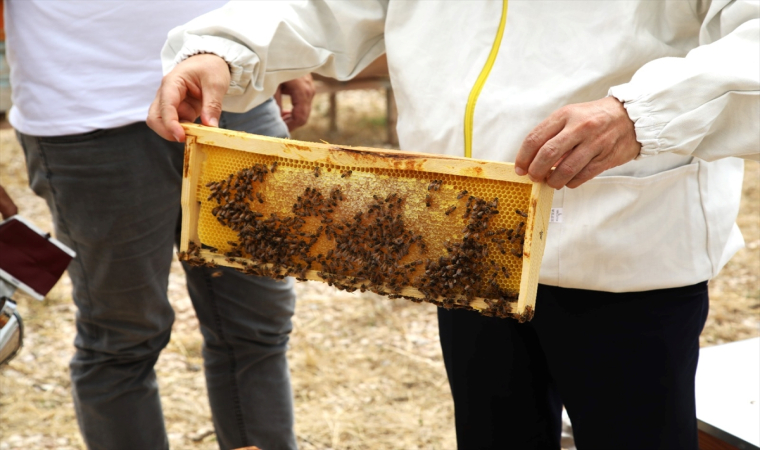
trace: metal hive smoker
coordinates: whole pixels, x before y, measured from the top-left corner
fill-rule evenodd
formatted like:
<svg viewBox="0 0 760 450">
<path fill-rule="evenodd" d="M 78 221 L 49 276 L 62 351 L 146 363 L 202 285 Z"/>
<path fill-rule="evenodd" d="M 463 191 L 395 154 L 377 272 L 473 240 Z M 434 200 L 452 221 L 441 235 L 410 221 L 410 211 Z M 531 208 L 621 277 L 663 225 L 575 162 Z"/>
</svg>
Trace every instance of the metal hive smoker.
<svg viewBox="0 0 760 450">
<path fill-rule="evenodd" d="M 553 190 L 544 184 L 515 175 L 512 164 L 400 151 L 345 147 L 264 137 L 185 123 L 187 138 L 185 156 L 182 201 L 183 214 L 180 258 L 192 264 L 233 267 L 248 274 L 275 277 L 293 276 L 300 280 L 319 280 L 349 291 L 358 290 L 438 304 L 445 307 L 475 309 L 486 315 L 528 320 L 532 318 Z"/>
</svg>

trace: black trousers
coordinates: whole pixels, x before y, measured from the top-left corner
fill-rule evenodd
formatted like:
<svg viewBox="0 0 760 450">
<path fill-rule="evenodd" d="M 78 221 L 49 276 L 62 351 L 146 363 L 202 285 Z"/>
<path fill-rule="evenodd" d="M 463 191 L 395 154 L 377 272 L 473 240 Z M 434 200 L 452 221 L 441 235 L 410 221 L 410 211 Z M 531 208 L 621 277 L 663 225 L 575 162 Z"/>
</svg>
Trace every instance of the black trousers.
<svg viewBox="0 0 760 450">
<path fill-rule="evenodd" d="M 562 404 L 572 420 L 578 450 L 599 449 L 679 449 L 694 450 L 698 448 L 694 385 L 699 349 L 699 336 L 704 326 L 708 311 L 707 282 L 692 286 L 633 293 L 614 293 L 539 286 L 535 316 L 531 322 L 521 324 L 514 320 L 485 317 L 475 312 L 438 309 L 439 327 L 444 360 L 454 400 L 458 450 L 483 449 L 559 449 Z"/>
</svg>

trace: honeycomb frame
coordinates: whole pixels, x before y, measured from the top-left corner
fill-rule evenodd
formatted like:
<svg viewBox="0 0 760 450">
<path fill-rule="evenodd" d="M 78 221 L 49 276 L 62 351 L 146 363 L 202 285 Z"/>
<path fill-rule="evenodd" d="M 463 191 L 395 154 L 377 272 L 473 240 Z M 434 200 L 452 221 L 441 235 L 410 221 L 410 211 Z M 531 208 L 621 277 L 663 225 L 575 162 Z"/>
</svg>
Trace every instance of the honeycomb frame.
<svg viewBox="0 0 760 450">
<path fill-rule="evenodd" d="M 462 307 L 490 315 L 530 320 L 534 311 L 539 269 L 546 240 L 553 189 L 514 174 L 514 164 L 415 152 L 330 145 L 267 137 L 183 123 L 187 135 L 183 173 L 180 257 L 190 263 L 232 267 L 247 273 L 327 282 L 347 290 L 361 289 L 416 301 L 427 300 L 445 307 Z M 287 228 L 289 234 L 273 234 L 275 227 L 268 226 L 267 256 L 242 252 L 244 242 L 250 242 L 240 221 L 252 214 L 262 218 L 253 221 L 277 223 L 280 231 Z M 464 270 L 478 292 L 467 292 L 471 285 L 457 285 L 460 265 Z M 302 246 L 301 255 L 284 259 L 285 246 Z M 229 214 L 222 210 L 230 204 L 244 205 L 246 213 Z M 376 269 L 368 268 L 376 257 L 385 258 Z M 237 194 L 233 203 L 233 194 L 248 189 L 247 200 Z M 284 238 L 284 246 L 270 242 Z M 362 253 L 350 252 L 358 246 L 364 249 Z"/>
</svg>

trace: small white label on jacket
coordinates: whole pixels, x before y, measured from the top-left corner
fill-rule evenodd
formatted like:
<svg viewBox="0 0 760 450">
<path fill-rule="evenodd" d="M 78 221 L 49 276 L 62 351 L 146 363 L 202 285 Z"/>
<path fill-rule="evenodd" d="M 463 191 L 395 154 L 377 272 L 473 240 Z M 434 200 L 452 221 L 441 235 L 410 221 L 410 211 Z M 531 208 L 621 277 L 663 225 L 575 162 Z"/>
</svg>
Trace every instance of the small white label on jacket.
<svg viewBox="0 0 760 450">
<path fill-rule="evenodd" d="M 562 223 L 563 221 L 563 208 L 551 208 L 550 217 L 550 223 Z"/>
</svg>

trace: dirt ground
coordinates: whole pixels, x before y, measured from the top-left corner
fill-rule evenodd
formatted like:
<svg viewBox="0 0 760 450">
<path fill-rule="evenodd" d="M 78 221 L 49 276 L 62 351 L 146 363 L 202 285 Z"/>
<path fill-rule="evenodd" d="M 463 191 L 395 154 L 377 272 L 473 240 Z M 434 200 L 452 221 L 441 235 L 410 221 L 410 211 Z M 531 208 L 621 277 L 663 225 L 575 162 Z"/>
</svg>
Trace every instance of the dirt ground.
<svg viewBox="0 0 760 450">
<path fill-rule="evenodd" d="M 298 301 L 289 353 L 296 408 L 296 432 L 301 449 L 454 449 L 453 408 L 440 350 L 434 307 L 401 300 L 389 300 L 372 294 L 344 293 L 318 283 L 297 283 Z M 27 331 L 25 346 L 20 356 L 0 371 L 0 450 L 41 448 L 83 449 L 72 406 L 67 366 L 73 347 L 75 309 L 71 300 L 69 279 L 65 276 L 42 303 L 17 294 Z M 169 295 L 177 314 L 172 339 L 156 364 L 170 443 L 174 449 L 217 449 L 202 374 L 201 338 L 179 264 L 175 260 L 170 278 Z M 739 222 L 747 244 L 710 284 L 711 309 L 700 345 L 707 346 L 760 336 L 760 164 L 746 164 L 744 190 Z M 340 93 L 339 133 L 328 134 L 327 96 L 318 96 L 310 125 L 294 134 L 297 139 L 383 147 L 385 136 L 384 93 L 377 91 Z M 0 182 L 17 202 L 21 213 L 43 229 L 53 231 L 45 204 L 29 190 L 22 154 L 11 130 L 0 130 Z"/>
</svg>

